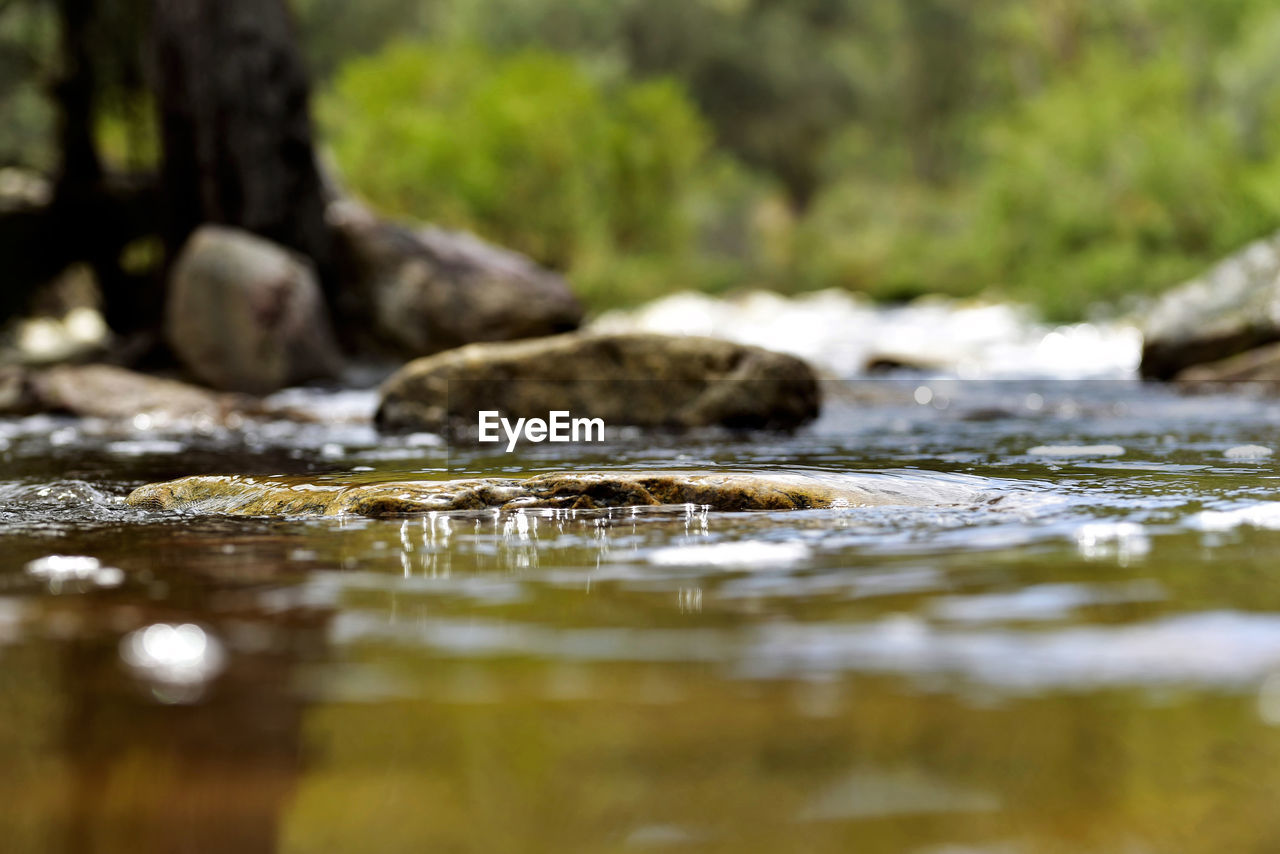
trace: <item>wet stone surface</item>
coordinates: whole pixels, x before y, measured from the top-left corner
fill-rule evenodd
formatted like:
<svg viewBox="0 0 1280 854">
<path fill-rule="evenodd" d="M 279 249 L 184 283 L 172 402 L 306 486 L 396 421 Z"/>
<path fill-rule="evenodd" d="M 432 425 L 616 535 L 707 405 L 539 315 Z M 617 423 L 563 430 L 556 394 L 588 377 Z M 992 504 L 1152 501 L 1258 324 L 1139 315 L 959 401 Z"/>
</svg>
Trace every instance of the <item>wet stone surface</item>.
<svg viewBox="0 0 1280 854">
<path fill-rule="evenodd" d="M 838 475 L 664 472 L 585 472 L 544 474 L 525 479 L 479 478 L 443 481 L 407 480 L 367 483 L 348 483 L 281 477 L 197 476 L 139 487 L 128 497 L 128 505 L 143 509 L 246 516 L 335 516 L 396 517 L 443 511 L 539 508 L 585 510 L 639 506 L 693 505 L 717 511 L 796 510 L 900 504 L 905 505 L 949 504 L 972 499 L 977 490 L 961 486 L 948 490 L 913 490 L 872 475 Z"/>
<path fill-rule="evenodd" d="M 649 334 L 596 334 L 576 333 L 515 342 L 474 344 L 410 362 L 384 382 L 375 421 L 385 433 L 424 431 L 463 434 L 476 428 L 480 412 L 497 411 L 511 419 L 543 417 L 552 411 L 603 420 L 606 424 L 682 430 L 719 426 L 736 430 L 793 430 L 819 417 L 821 396 L 814 369 L 794 356 L 723 339 Z"/>
</svg>

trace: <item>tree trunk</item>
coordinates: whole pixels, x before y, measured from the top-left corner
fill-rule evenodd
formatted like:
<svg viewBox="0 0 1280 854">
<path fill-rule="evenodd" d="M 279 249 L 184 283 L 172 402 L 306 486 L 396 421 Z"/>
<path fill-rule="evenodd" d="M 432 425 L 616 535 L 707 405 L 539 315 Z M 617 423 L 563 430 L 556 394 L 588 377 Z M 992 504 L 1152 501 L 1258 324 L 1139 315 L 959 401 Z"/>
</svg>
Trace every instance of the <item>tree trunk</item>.
<svg viewBox="0 0 1280 854">
<path fill-rule="evenodd" d="M 324 217 L 325 197 L 314 154 L 309 103 L 309 81 L 286 0 L 155 0 L 154 25 L 158 103 L 164 155 L 162 178 L 166 243 L 172 259 L 193 230 L 203 223 L 219 223 L 242 228 L 311 256 L 324 280 L 330 280 L 331 249 Z"/>
<path fill-rule="evenodd" d="M 24 310 L 30 293 L 76 261 L 86 261 L 93 267 L 103 294 L 107 321 L 118 333 L 145 329 L 158 323 L 154 277 L 122 271 L 119 261 L 123 248 L 133 240 L 155 233 L 154 184 L 145 178 L 110 175 L 104 168 L 96 145 L 94 131 L 100 83 L 94 53 L 102 46 L 101 23 L 102 0 L 57 0 L 56 7 L 60 28 L 58 61 L 59 69 L 50 92 L 57 109 L 56 144 L 61 153 L 52 202 L 46 206 L 25 206 L 0 212 L 0 257 L 6 259 L 8 286 L 0 300 L 0 321 Z"/>
<path fill-rule="evenodd" d="M 93 136 L 95 88 L 91 41 L 96 0 L 59 0 L 61 72 L 53 90 L 59 109 L 58 134 L 62 158 L 58 178 L 57 195 L 62 198 L 93 196 L 103 175 Z"/>
</svg>

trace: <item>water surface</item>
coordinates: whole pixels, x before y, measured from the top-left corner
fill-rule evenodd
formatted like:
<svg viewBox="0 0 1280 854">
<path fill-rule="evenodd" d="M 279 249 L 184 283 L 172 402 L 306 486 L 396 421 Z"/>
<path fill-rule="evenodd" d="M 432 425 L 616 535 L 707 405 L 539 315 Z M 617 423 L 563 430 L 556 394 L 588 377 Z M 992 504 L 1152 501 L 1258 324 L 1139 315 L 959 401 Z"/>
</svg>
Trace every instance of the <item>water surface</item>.
<svg viewBox="0 0 1280 854">
<path fill-rule="evenodd" d="M 1273 449 L 1280 449 L 1280 402 L 1250 395 L 1194 396 L 1128 382 L 912 380 L 829 383 L 827 412 L 813 429 L 778 437 L 614 435 L 605 446 L 546 445 L 484 456 L 423 435 L 384 440 L 359 418 L 369 394 L 299 398 L 326 413 L 318 424 L 254 423 L 234 432 L 194 426 L 116 425 L 42 417 L 0 424 L 0 550 L 0 835 L 6 851 L 394 851 L 1055 852 L 1267 852 L 1280 847 L 1273 795 L 1280 789 L 1280 498 Z M 736 514 L 687 507 L 601 512 L 459 513 L 403 520 L 233 519 L 131 510 L 122 498 L 141 482 L 200 473 L 447 477 L 608 468 L 871 473 L 942 501 L 941 505 Z"/>
</svg>

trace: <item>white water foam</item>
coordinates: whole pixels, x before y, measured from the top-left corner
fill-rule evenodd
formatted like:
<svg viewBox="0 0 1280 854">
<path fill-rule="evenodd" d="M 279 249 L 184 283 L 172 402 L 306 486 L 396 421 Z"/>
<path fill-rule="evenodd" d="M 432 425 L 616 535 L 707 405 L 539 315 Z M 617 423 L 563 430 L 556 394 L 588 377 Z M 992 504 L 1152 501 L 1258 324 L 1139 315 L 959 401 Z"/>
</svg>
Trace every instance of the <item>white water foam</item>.
<svg viewBox="0 0 1280 854">
<path fill-rule="evenodd" d="M 986 304 L 931 298 L 900 306 L 879 306 L 857 295 L 836 289 L 790 297 L 759 291 L 726 300 L 692 292 L 675 294 L 633 310 L 607 312 L 590 325 L 593 330 L 615 332 L 637 331 L 714 336 L 792 353 L 839 377 L 861 375 L 873 361 L 899 363 L 929 372 L 975 379 L 1114 379 L 1135 377 L 1141 355 L 1142 336 L 1137 326 L 1122 322 L 1077 324 L 1057 326 L 1036 322 L 1026 308 L 1007 304 Z"/>
</svg>

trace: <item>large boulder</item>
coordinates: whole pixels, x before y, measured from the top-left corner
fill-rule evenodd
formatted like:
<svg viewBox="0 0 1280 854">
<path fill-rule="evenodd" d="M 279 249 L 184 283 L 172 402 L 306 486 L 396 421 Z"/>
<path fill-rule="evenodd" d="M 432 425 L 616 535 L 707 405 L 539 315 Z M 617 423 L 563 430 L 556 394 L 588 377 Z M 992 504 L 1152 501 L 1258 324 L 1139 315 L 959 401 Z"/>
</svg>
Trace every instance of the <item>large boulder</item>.
<svg viewBox="0 0 1280 854">
<path fill-rule="evenodd" d="M 476 429 L 479 411 L 497 411 L 507 419 L 545 417 L 552 411 L 568 411 L 574 418 L 600 418 L 607 424 L 681 429 L 716 425 L 738 429 L 792 429 L 817 417 L 821 401 L 814 371 L 797 357 L 712 338 L 642 334 L 569 334 L 518 342 L 472 345 L 410 362 L 384 383 L 376 419 L 380 429 L 390 432 L 463 432 Z"/>
<path fill-rule="evenodd" d="M 1203 275 L 1174 289 L 1159 300 L 1147 318 L 1141 372 L 1147 378 L 1170 379 L 1191 366 L 1215 362 L 1272 342 L 1280 341 L 1280 233 L 1255 242 L 1217 264 Z"/>
<path fill-rule="evenodd" d="M 343 366 L 319 284 L 310 263 L 280 246 L 243 231 L 219 226 L 204 226 L 194 233 L 182 251 L 173 270 L 166 303 L 165 331 L 169 344 L 187 369 L 200 381 L 219 389 L 262 394 L 313 379 L 335 376 Z"/>
<path fill-rule="evenodd" d="M 139 487 L 127 499 L 129 505 L 143 509 L 244 516 L 342 516 L 392 517 L 461 510 L 552 508 L 583 510 L 634 506 L 697 505 L 718 511 L 785 510 L 884 505 L 953 505 L 976 501 L 979 490 L 961 484 L 913 491 L 875 474 L 833 474 L 825 475 L 752 473 L 644 472 L 546 473 L 526 479 L 484 478 L 444 481 L 333 482 L 286 477 L 197 476 Z"/>
<path fill-rule="evenodd" d="M 376 348 L 409 358 L 431 354 L 473 342 L 502 341 L 550 335 L 578 328 L 584 312 L 564 279 L 519 254 L 492 246 L 470 234 L 431 227 L 411 228 L 383 221 L 352 200 L 332 203 L 329 213 L 344 290 L 353 313 L 364 314 Z"/>
</svg>

